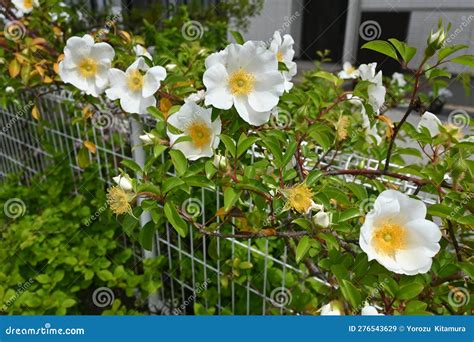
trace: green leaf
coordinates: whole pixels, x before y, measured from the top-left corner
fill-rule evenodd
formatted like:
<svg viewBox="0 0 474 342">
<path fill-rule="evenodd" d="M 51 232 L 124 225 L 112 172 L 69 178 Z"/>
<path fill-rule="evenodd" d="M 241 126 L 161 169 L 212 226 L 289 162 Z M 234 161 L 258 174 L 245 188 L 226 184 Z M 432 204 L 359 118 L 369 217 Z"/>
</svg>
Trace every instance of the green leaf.
<svg viewBox="0 0 474 342">
<path fill-rule="evenodd" d="M 241 193 L 240 191 L 236 191 L 232 188 L 228 187 L 224 192 L 224 209 L 226 212 L 230 210 L 234 205 L 239 198 Z"/>
<path fill-rule="evenodd" d="M 79 167 L 83 169 L 87 168 L 90 164 L 89 154 L 88 150 L 84 147 L 82 147 L 79 151 L 77 156 L 77 160 Z"/>
<path fill-rule="evenodd" d="M 309 238 L 308 236 L 303 236 L 298 243 L 296 250 L 296 262 L 299 263 L 306 255 L 310 247 Z"/>
<path fill-rule="evenodd" d="M 408 64 L 412 58 L 413 58 L 416 53 L 416 48 L 409 46 L 405 43 L 398 40 L 399 39 L 392 38 L 387 40 L 389 40 L 390 44 L 391 42 L 395 47 L 406 64 Z"/>
<path fill-rule="evenodd" d="M 397 293 L 397 298 L 403 300 L 408 300 L 413 298 L 420 294 L 423 290 L 424 289 L 424 285 L 419 283 L 409 283 L 399 288 L 398 292 Z"/>
<path fill-rule="evenodd" d="M 314 170 L 310 172 L 306 178 L 305 183 L 310 187 L 317 182 L 318 179 L 323 176 L 323 173 L 319 170 Z"/>
<path fill-rule="evenodd" d="M 360 306 L 362 301 L 361 295 L 357 288 L 352 284 L 349 280 L 343 279 L 341 285 L 341 290 L 343 295 L 351 304 L 353 308 L 356 308 Z"/>
<path fill-rule="evenodd" d="M 188 226 L 187 224 L 177 211 L 176 207 L 172 204 L 168 202 L 164 204 L 164 212 L 166 217 L 169 222 L 182 238 L 186 237 L 188 230 Z"/>
<path fill-rule="evenodd" d="M 237 147 L 237 158 L 238 158 L 246 152 L 256 141 L 260 140 L 260 138 L 255 136 L 247 137 L 244 136 L 246 135 L 241 135 L 241 137 L 239 139 Z"/>
<path fill-rule="evenodd" d="M 297 147 L 297 141 L 293 139 L 291 139 L 286 149 L 285 154 L 282 160 L 281 167 L 284 168 L 292 159 L 296 151 Z"/>
<path fill-rule="evenodd" d="M 244 270 L 246 269 L 250 269 L 254 266 L 253 265 L 252 263 L 248 261 L 244 261 L 239 264 L 239 268 Z"/>
<path fill-rule="evenodd" d="M 141 228 L 139 235 L 139 242 L 143 249 L 150 251 L 152 250 L 153 245 L 153 241 L 155 230 L 155 225 L 153 221 L 149 221 L 145 226 Z"/>
<path fill-rule="evenodd" d="M 469 47 L 470 46 L 458 44 L 460 45 L 448 46 L 447 46 L 443 48 L 438 51 L 438 62 L 442 61 L 443 60 L 450 55 L 462 49 L 465 49 Z"/>
<path fill-rule="evenodd" d="M 131 160 L 122 160 L 121 163 L 123 166 L 127 167 L 133 171 L 138 174 L 142 173 L 142 169 L 141 168 L 135 161 Z"/>
<path fill-rule="evenodd" d="M 363 45 L 362 48 L 368 49 L 381 53 L 398 61 L 398 57 L 396 52 L 393 46 L 387 42 L 386 41 L 378 40 L 374 40 L 369 42 L 368 42 Z"/>
<path fill-rule="evenodd" d="M 185 173 L 187 169 L 187 160 L 183 153 L 181 151 L 177 150 L 170 150 L 169 153 L 176 171 L 179 175 L 181 175 Z"/>
<path fill-rule="evenodd" d="M 181 186 L 182 185 L 186 183 L 178 177 L 171 177 L 164 180 L 166 181 L 163 182 L 162 189 L 163 193 L 166 193 L 177 187 Z"/>
<path fill-rule="evenodd" d="M 236 145 L 234 140 L 230 137 L 224 134 L 221 134 L 220 137 L 221 140 L 224 144 L 226 146 L 226 150 L 234 157 L 236 156 Z"/>
<path fill-rule="evenodd" d="M 209 179 L 211 179 L 217 171 L 217 170 L 212 160 L 210 160 L 205 163 L 205 169 L 206 177 Z"/>
<path fill-rule="evenodd" d="M 237 31 L 230 31 L 231 34 L 235 40 L 237 44 L 244 44 L 245 41 L 241 33 Z"/>
<path fill-rule="evenodd" d="M 453 211 L 450 207 L 444 204 L 436 204 L 429 206 L 427 210 L 428 214 L 432 215 L 433 216 L 437 216 L 441 218 L 445 218 L 451 216 L 451 214 Z"/>
<path fill-rule="evenodd" d="M 152 106 L 151 106 L 147 108 L 148 113 L 152 115 L 154 118 L 159 120 L 160 121 L 164 121 L 164 117 L 162 112 L 157 109 L 156 107 Z"/>
<path fill-rule="evenodd" d="M 474 68 L 474 55 L 462 55 L 449 60 L 452 62 L 468 66 L 472 68 Z"/>
<path fill-rule="evenodd" d="M 303 218 L 297 218 L 292 221 L 292 223 L 296 224 L 302 228 L 306 230 L 310 230 L 311 228 L 310 222 L 307 219 Z"/>
<path fill-rule="evenodd" d="M 163 145 L 154 145 L 153 149 L 153 153 L 154 157 L 155 158 L 159 157 L 168 147 Z"/>
<path fill-rule="evenodd" d="M 339 214 L 339 218 L 338 222 L 344 222 L 357 217 L 361 216 L 360 210 L 357 208 L 351 208 Z"/>
<path fill-rule="evenodd" d="M 316 77 L 322 78 L 327 80 L 331 82 L 336 85 L 338 84 L 340 80 L 338 77 L 331 73 L 323 71 L 319 71 L 314 74 L 315 78 Z"/>
</svg>

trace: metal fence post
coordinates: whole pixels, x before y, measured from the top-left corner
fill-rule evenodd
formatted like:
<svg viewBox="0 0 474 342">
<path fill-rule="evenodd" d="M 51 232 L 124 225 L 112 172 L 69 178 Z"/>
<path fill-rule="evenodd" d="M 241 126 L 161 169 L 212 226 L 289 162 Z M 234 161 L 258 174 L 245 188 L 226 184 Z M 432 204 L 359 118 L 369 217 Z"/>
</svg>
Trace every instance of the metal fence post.
<svg viewBox="0 0 474 342">
<path fill-rule="evenodd" d="M 144 167 L 146 160 L 146 155 L 139 137 L 143 132 L 143 125 L 141 121 L 132 116 L 131 119 L 131 143 L 133 160 L 142 168 Z M 157 293 L 156 293 L 149 296 L 148 301 L 148 306 L 151 311 L 156 312 L 157 308 L 161 308 L 163 306 L 161 302 Z M 151 221 L 151 214 L 148 212 L 143 212 L 140 217 L 140 226 L 143 227 L 149 222 Z M 156 257 L 156 247 L 154 242 L 153 244 L 152 251 L 142 250 L 144 258 L 152 258 Z M 139 197 L 138 201 L 139 205 L 143 199 Z M 136 175 L 138 179 L 140 179 L 140 175 Z"/>
</svg>

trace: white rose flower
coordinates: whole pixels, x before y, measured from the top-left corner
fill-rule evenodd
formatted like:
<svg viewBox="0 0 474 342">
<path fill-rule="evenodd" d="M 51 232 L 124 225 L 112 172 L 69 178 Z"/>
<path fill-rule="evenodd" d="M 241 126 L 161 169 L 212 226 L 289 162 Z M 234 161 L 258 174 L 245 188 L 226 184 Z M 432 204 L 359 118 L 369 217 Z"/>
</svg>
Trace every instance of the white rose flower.
<svg viewBox="0 0 474 342">
<path fill-rule="evenodd" d="M 376 123 L 372 126 L 371 126 L 369 118 L 366 112 L 365 106 L 364 105 L 362 99 L 356 96 L 351 95 L 353 94 L 348 94 L 346 98 L 350 101 L 349 102 L 357 106 L 361 114 L 363 122 L 362 125 L 365 129 L 367 135 L 366 137 L 366 141 L 370 143 L 372 143 L 372 141 L 371 137 L 375 138 L 377 144 L 380 144 L 382 140 L 381 136 L 378 133 Z"/>
<path fill-rule="evenodd" d="M 440 125 L 441 127 L 442 123 L 437 117 L 437 116 L 430 112 L 426 111 L 421 117 L 421 119 L 417 127 L 417 131 L 421 131 L 421 128 L 424 127 L 428 129 L 430 133 L 431 137 L 434 137 L 440 133 L 439 127 Z"/>
<path fill-rule="evenodd" d="M 273 39 L 270 44 L 269 50 L 273 52 L 276 56 L 278 62 L 283 62 L 288 70 L 282 73 L 284 77 L 285 81 L 285 90 L 288 91 L 292 89 L 293 85 L 291 81 L 293 77 L 297 72 L 297 64 L 293 60 L 295 54 L 295 50 L 293 49 L 294 41 L 291 35 L 287 34 L 282 37 L 279 31 L 274 31 Z"/>
<path fill-rule="evenodd" d="M 321 307 L 321 312 L 320 314 L 321 316 L 326 315 L 332 316 L 337 315 L 342 315 L 342 311 L 339 303 L 332 302 L 330 303 L 325 305 Z"/>
<path fill-rule="evenodd" d="M 121 176 L 123 175 L 118 175 L 120 176 L 113 177 L 113 179 L 117 185 L 125 191 L 131 191 L 133 188 L 131 181 L 131 178 L 127 175 Z"/>
<path fill-rule="evenodd" d="M 225 50 L 210 55 L 206 60 L 206 70 L 203 77 L 203 82 L 207 89 L 204 103 L 220 109 L 229 109 L 234 105 L 241 118 L 252 125 L 259 126 L 269 121 L 271 110 L 279 103 L 279 98 L 285 90 L 283 75 L 279 72 L 277 59 L 274 53 L 268 50 L 260 42 L 248 41 L 244 45 L 234 44 L 228 45 Z"/>
<path fill-rule="evenodd" d="M 133 47 L 133 51 L 137 57 L 144 56 L 150 59 L 151 60 L 153 59 L 151 55 L 147 50 L 146 48 L 138 44 Z"/>
<path fill-rule="evenodd" d="M 427 210 L 425 205 L 422 201 L 414 199 L 400 192 L 393 190 L 386 190 L 379 195 L 375 202 L 373 210 L 366 215 L 364 224 L 361 228 L 359 241 L 362 249 L 368 255 L 369 261 L 374 259 L 390 271 L 401 274 L 412 275 L 429 272 L 433 256 L 437 254 L 440 248 L 439 242 L 441 235 L 439 227 L 434 223 L 425 219 Z"/>
<path fill-rule="evenodd" d="M 319 211 L 321 212 L 316 213 L 313 220 L 315 224 L 324 228 L 325 228 L 329 227 L 330 223 L 330 219 L 329 215 L 325 212 L 323 211 Z"/>
<path fill-rule="evenodd" d="M 125 72 L 114 68 L 110 69 L 109 74 L 109 78 L 112 86 L 106 90 L 107 97 L 112 100 L 120 99 L 120 104 L 123 110 L 129 113 L 146 114 L 148 107 L 156 105 L 156 99 L 154 95 L 156 91 L 160 88 L 161 83 L 166 77 L 166 70 L 160 66 L 149 68 L 143 57 L 139 57 L 133 64 L 129 66 Z"/>
<path fill-rule="evenodd" d="M 371 104 L 375 112 L 378 114 L 385 100 L 386 90 L 382 83 L 382 72 L 380 71 L 376 75 L 376 69 L 377 63 L 371 63 L 369 64 L 363 64 L 359 66 L 359 74 L 361 79 L 372 83 L 374 84 L 369 85 L 368 90 L 369 103 Z"/>
<path fill-rule="evenodd" d="M 31 13 L 33 11 L 34 7 L 39 7 L 39 1 L 37 0 L 12 0 L 13 5 L 15 6 L 18 11 L 17 14 L 20 18 L 21 17 L 25 14 Z"/>
<path fill-rule="evenodd" d="M 61 78 L 65 83 L 69 83 L 88 94 L 97 97 L 108 86 L 108 72 L 111 66 L 111 62 L 114 57 L 115 53 L 112 47 L 108 44 L 103 42 L 99 43 L 94 43 L 94 39 L 89 35 L 84 35 L 82 38 L 78 37 L 72 37 L 67 40 L 64 50 L 64 59 L 59 64 L 59 74 Z"/>
<path fill-rule="evenodd" d="M 146 133 L 146 131 L 144 135 L 140 135 L 139 138 L 143 143 L 147 145 L 149 144 L 153 144 L 155 139 L 156 139 L 155 135 L 154 135 L 151 133 Z"/>
<path fill-rule="evenodd" d="M 179 111 L 169 117 L 167 122 L 184 133 L 182 134 L 173 134 L 168 130 L 167 132 L 172 148 L 179 150 L 190 160 L 196 160 L 202 157 L 211 157 L 214 153 L 214 149 L 218 147 L 220 140 L 219 136 L 221 132 L 221 121 L 218 117 L 213 123 L 211 120 L 212 109 L 200 107 L 195 102 L 186 102 Z M 174 144 L 179 138 L 184 136 L 190 137 L 190 141 L 184 141 Z"/>
<path fill-rule="evenodd" d="M 358 77 L 359 75 L 359 70 L 354 67 L 350 62 L 344 62 L 343 65 L 343 70 L 341 70 L 338 74 L 339 78 L 346 79 L 354 79 Z"/>
<path fill-rule="evenodd" d="M 188 96 L 183 100 L 186 102 L 196 102 L 194 103 L 204 100 L 205 96 L 205 92 L 204 90 L 200 90 Z"/>
<path fill-rule="evenodd" d="M 385 315 L 380 313 L 379 313 L 375 307 L 367 304 L 362 308 L 361 313 L 361 315 L 375 316 L 380 315 Z"/>
<path fill-rule="evenodd" d="M 402 73 L 394 72 L 392 76 L 392 81 L 393 83 L 397 83 L 398 87 L 404 87 L 407 83 L 405 79 L 404 80 L 404 76 Z"/>
</svg>

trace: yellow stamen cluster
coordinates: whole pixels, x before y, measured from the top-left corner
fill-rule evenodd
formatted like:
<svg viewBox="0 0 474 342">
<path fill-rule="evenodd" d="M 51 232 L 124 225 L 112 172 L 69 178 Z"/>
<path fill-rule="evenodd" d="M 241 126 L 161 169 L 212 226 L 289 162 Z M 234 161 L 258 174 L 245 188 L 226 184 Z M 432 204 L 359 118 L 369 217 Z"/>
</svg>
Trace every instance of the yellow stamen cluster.
<svg viewBox="0 0 474 342">
<path fill-rule="evenodd" d="M 254 76 L 243 69 L 239 69 L 232 73 L 229 78 L 229 84 L 230 92 L 234 95 L 248 95 L 254 88 L 255 80 Z"/>
<path fill-rule="evenodd" d="M 372 242 L 376 251 L 379 253 L 390 256 L 390 257 L 394 257 L 396 252 L 405 249 L 407 244 L 407 236 L 406 229 L 402 226 L 397 224 L 391 223 L 384 223 L 376 228 L 373 233 L 372 238 Z"/>
<path fill-rule="evenodd" d="M 307 213 L 313 204 L 312 198 L 313 194 L 310 188 L 305 184 L 301 183 L 288 190 L 288 200 L 286 206 L 300 213 Z"/>
<path fill-rule="evenodd" d="M 343 140 L 347 138 L 348 134 L 348 133 L 347 129 L 350 123 L 350 121 L 348 117 L 346 116 L 342 116 L 339 120 L 337 124 L 336 129 L 338 140 Z"/>
<path fill-rule="evenodd" d="M 277 57 L 278 62 L 282 62 L 283 60 L 283 53 L 279 50 L 276 55 Z"/>
<path fill-rule="evenodd" d="M 127 85 L 131 91 L 135 92 L 136 91 L 140 91 L 143 87 L 144 81 L 144 77 L 141 72 L 137 69 L 133 69 L 127 76 L 126 83 L 127 81 Z"/>
<path fill-rule="evenodd" d="M 27 9 L 31 9 L 33 6 L 33 0 L 24 0 L 23 4 L 26 10 Z"/>
<path fill-rule="evenodd" d="M 82 76 L 86 78 L 92 77 L 96 75 L 97 69 L 97 64 L 95 60 L 91 58 L 84 58 L 79 64 L 79 71 Z"/>
<path fill-rule="evenodd" d="M 463 134 L 462 130 L 457 126 L 456 125 L 447 123 L 443 125 L 447 132 L 452 136 L 458 140 L 462 139 L 464 135 Z"/>
<path fill-rule="evenodd" d="M 132 198 L 131 194 L 128 193 L 118 186 L 115 186 L 108 189 L 107 198 L 107 202 L 109 206 L 113 213 L 117 215 L 121 215 L 127 213 L 131 213 L 131 209 L 130 202 Z"/>
<path fill-rule="evenodd" d="M 188 125 L 186 129 L 186 134 L 191 138 L 191 142 L 198 148 L 202 148 L 209 145 L 211 141 L 212 131 L 208 125 L 203 122 L 195 121 Z"/>
</svg>

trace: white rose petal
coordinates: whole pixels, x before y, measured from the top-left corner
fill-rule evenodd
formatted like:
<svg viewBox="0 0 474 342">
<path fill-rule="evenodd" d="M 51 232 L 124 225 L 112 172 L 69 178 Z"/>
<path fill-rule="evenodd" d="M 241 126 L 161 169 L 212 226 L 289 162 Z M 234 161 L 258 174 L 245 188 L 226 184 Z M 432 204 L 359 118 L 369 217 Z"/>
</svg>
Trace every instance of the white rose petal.
<svg viewBox="0 0 474 342">
<path fill-rule="evenodd" d="M 179 111 L 169 117 L 167 122 L 184 133 L 180 134 L 173 134 L 168 129 L 167 134 L 170 139 L 170 143 L 173 149 L 180 150 L 188 160 L 196 160 L 202 157 L 210 157 L 214 154 L 214 150 L 219 144 L 220 140 L 219 136 L 221 132 L 221 121 L 218 117 L 213 123 L 211 120 L 212 109 L 200 107 L 195 102 L 186 102 Z M 185 136 L 190 137 L 189 141 L 175 142 L 180 138 Z"/>
<path fill-rule="evenodd" d="M 293 46 L 294 44 L 294 40 L 291 35 L 287 34 L 282 37 L 279 31 L 275 31 L 273 38 L 270 44 L 269 50 L 273 52 L 276 56 L 278 61 L 284 63 L 288 70 L 283 72 L 282 73 L 284 77 L 285 81 L 285 90 L 288 91 L 292 89 L 293 85 L 291 81 L 297 72 L 297 64 L 293 60 L 295 53 Z"/>
<path fill-rule="evenodd" d="M 64 58 L 59 64 L 59 74 L 63 82 L 71 84 L 88 94 L 96 97 L 104 91 L 108 84 L 108 72 L 111 66 L 111 62 L 114 57 L 115 53 L 112 47 L 106 43 L 94 43 L 94 39 L 89 35 L 86 35 L 81 38 L 76 36 L 68 39 L 64 51 Z"/>
<path fill-rule="evenodd" d="M 126 191 L 131 191 L 133 188 L 130 177 L 127 175 L 124 176 L 120 175 L 119 176 L 113 177 L 113 179 L 117 185 Z"/>
<path fill-rule="evenodd" d="M 368 255 L 369 261 L 374 259 L 390 271 L 401 274 L 412 275 L 428 272 L 431 267 L 433 256 L 437 254 L 440 248 L 439 242 L 441 235 L 439 227 L 431 221 L 425 219 L 427 210 L 425 205 L 422 201 L 410 198 L 409 196 L 394 190 L 386 190 L 379 195 L 374 204 L 374 209 L 366 215 L 364 224 L 361 228 L 359 241 L 361 249 Z"/>
<path fill-rule="evenodd" d="M 234 105 L 241 118 L 252 125 L 259 126 L 269 121 L 271 111 L 278 103 L 280 97 L 285 90 L 285 79 L 278 69 L 278 63 L 276 55 L 264 47 L 261 42 L 248 41 L 244 45 L 234 44 L 228 45 L 225 50 L 210 55 L 206 60 L 206 70 L 203 77 L 203 82 L 206 87 L 205 104 L 221 109 L 229 109 Z"/>
<path fill-rule="evenodd" d="M 146 114 L 148 106 L 156 106 L 156 99 L 154 95 L 160 87 L 161 83 L 166 77 L 166 70 L 160 66 L 156 66 L 149 68 L 142 57 L 139 57 L 133 64 L 129 66 L 125 72 L 118 69 L 110 69 L 109 74 L 109 79 L 112 86 L 106 92 L 107 97 L 112 100 L 120 99 L 120 104 L 123 110 L 129 113 Z"/>
<path fill-rule="evenodd" d="M 422 116 L 420 121 L 417 127 L 418 131 L 421 131 L 422 126 L 423 127 L 427 128 L 430 133 L 431 137 L 434 137 L 440 133 L 439 126 L 443 124 L 442 123 L 437 117 L 437 116 L 430 112 L 426 111 Z"/>
</svg>

